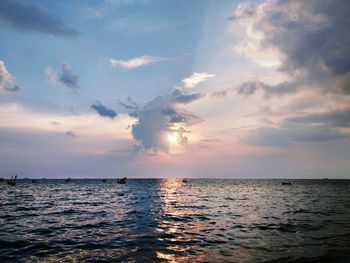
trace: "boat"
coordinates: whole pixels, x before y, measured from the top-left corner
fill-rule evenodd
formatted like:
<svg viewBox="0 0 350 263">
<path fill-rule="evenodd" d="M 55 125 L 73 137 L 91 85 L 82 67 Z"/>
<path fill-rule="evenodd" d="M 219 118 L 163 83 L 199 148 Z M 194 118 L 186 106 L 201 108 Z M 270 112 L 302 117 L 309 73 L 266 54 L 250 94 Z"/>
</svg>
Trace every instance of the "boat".
<svg viewBox="0 0 350 263">
<path fill-rule="evenodd" d="M 7 183 L 7 184 L 12 186 L 16 185 L 16 183 L 17 175 L 15 175 L 14 179 L 12 175 L 11 177 L 12 178 L 8 180 Z"/>
<path fill-rule="evenodd" d="M 188 182 L 187 178 L 183 178 L 182 181 L 183 183 L 187 183 Z"/>
<path fill-rule="evenodd" d="M 65 183 L 68 183 L 72 181 L 72 180 L 69 176 L 66 180 L 65 178 Z"/>
<path fill-rule="evenodd" d="M 107 179 L 102 179 L 102 182 L 107 182 Z"/>
<path fill-rule="evenodd" d="M 282 185 L 292 185 L 292 183 L 290 182 L 282 182 Z"/>
<path fill-rule="evenodd" d="M 127 180 L 127 177 L 122 177 L 124 178 L 117 179 L 117 183 L 120 184 L 126 184 Z"/>
</svg>

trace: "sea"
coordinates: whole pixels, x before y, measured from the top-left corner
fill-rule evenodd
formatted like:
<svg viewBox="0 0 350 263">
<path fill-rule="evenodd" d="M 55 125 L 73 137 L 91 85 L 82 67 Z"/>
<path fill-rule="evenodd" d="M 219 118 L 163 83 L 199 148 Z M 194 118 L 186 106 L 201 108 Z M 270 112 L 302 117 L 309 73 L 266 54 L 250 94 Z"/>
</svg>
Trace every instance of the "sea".
<svg viewBox="0 0 350 263">
<path fill-rule="evenodd" d="M 350 262 L 350 180 L 268 180 L 190 179 L 186 182 L 180 179 L 129 179 L 126 184 L 118 184 L 116 180 L 75 179 L 67 183 L 63 180 L 54 180 L 45 179 L 33 181 L 19 179 L 14 187 L 0 181 L 0 262 L 197 262 L 322 262 Z M 288 181 L 292 185 L 283 185 L 282 181 Z"/>
</svg>

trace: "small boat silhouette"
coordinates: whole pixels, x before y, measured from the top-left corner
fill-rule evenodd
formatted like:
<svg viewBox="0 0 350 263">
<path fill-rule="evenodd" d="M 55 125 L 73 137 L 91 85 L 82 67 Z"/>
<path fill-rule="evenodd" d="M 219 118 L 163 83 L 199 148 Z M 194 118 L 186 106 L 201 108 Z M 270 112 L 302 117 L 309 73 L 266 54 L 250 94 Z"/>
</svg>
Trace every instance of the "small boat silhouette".
<svg viewBox="0 0 350 263">
<path fill-rule="evenodd" d="M 107 179 L 102 179 L 102 182 L 107 182 Z"/>
<path fill-rule="evenodd" d="M 72 181 L 72 180 L 69 176 L 66 180 L 65 178 L 65 183 L 68 183 Z"/>
<path fill-rule="evenodd" d="M 282 185 L 292 185 L 292 183 L 290 182 L 282 182 Z"/>
<path fill-rule="evenodd" d="M 16 183 L 17 175 L 15 175 L 14 179 L 12 175 L 11 177 L 12 178 L 8 180 L 7 183 L 7 184 L 12 186 L 16 185 Z"/>
<path fill-rule="evenodd" d="M 120 184 L 126 184 L 127 180 L 127 177 L 122 177 L 124 178 L 117 179 L 117 183 Z"/>
<path fill-rule="evenodd" d="M 187 178 L 183 178 L 182 181 L 183 183 L 187 183 L 188 182 Z"/>
</svg>

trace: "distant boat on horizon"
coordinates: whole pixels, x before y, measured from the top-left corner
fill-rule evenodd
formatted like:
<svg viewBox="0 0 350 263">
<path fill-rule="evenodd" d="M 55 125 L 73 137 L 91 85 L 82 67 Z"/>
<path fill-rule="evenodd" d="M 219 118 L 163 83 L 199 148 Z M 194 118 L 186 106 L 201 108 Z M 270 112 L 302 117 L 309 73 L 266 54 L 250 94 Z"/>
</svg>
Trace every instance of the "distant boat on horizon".
<svg viewBox="0 0 350 263">
<path fill-rule="evenodd" d="M 117 183 L 120 184 L 126 184 L 127 180 L 127 177 L 122 177 L 124 178 L 117 179 Z"/>
<path fill-rule="evenodd" d="M 69 176 L 66 180 L 65 178 L 65 183 L 68 183 L 72 181 L 72 180 Z"/>
<path fill-rule="evenodd" d="M 7 183 L 7 184 L 12 186 L 16 185 L 16 183 L 17 175 L 15 175 L 14 179 L 12 175 L 11 177 L 12 178 L 8 180 Z"/>
<path fill-rule="evenodd" d="M 188 181 L 188 179 L 187 178 L 183 178 L 182 181 L 183 183 L 187 183 Z"/>
</svg>

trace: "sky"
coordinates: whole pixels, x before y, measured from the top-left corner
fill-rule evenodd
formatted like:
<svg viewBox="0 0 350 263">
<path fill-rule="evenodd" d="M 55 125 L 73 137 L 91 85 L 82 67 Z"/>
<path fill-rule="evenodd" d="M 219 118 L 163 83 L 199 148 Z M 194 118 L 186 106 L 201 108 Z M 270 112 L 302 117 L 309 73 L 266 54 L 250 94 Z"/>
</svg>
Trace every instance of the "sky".
<svg viewBox="0 0 350 263">
<path fill-rule="evenodd" d="M 350 24 L 350 2 L 346 0 L 301 1 L 273 0 L 259 1 L 163 0 L 105 0 L 97 1 L 1 0 L 0 5 L 0 177 L 8 177 L 17 173 L 20 177 L 41 178 L 116 178 L 126 176 L 130 178 L 171 178 L 175 177 L 202 178 L 350 178 L 350 35 L 348 31 Z"/>
</svg>

